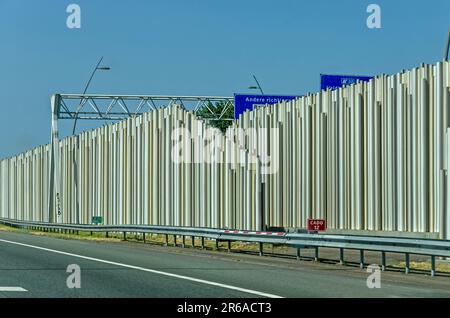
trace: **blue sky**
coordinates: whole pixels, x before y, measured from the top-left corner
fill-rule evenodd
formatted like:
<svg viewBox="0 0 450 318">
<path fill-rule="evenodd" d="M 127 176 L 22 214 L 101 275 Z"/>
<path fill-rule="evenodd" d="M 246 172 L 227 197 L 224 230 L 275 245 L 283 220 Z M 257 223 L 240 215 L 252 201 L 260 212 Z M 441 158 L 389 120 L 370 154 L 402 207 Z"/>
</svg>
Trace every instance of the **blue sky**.
<svg viewBox="0 0 450 318">
<path fill-rule="evenodd" d="M 434 63 L 442 58 L 447 31 L 450 25 L 450 0 L 412 1 L 349 0 L 345 1 L 231 0 L 133 0 L 122 1 L 94 0 L 0 0 L 0 159 L 49 142 L 50 138 L 50 96 L 55 92 L 80 93 L 99 57 L 104 56 L 104 64 L 111 66 L 111 71 L 97 73 L 88 92 L 94 93 L 198 95 L 212 95 L 231 96 L 237 92 L 249 92 L 246 87 L 253 84 L 251 74 L 256 74 L 265 92 L 271 94 L 303 94 L 319 90 L 319 73 L 375 75 L 382 73 L 389 74 L 425 63 Z M 367 7 L 371 2 L 381 6 L 382 29 L 367 29 Z M 81 6 L 81 29 L 68 29 L 66 8 L 71 2 Z M 61 124 L 62 135 L 69 133 L 71 122 Z M 80 129 L 89 127 L 81 124 Z"/>
</svg>

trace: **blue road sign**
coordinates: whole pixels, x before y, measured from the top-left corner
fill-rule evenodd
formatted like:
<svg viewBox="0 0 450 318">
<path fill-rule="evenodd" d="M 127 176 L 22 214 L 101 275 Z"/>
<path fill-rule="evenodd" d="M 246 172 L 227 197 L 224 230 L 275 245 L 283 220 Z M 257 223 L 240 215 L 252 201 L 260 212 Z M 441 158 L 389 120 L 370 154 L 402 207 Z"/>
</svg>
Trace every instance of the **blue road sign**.
<svg viewBox="0 0 450 318">
<path fill-rule="evenodd" d="M 253 110 L 255 106 L 275 104 L 284 101 L 294 100 L 298 96 L 279 95 L 255 95 L 235 94 L 234 98 L 235 104 L 235 109 L 234 118 L 237 119 L 241 114 L 247 110 Z"/>
<path fill-rule="evenodd" d="M 339 88 L 348 85 L 354 84 L 359 80 L 364 81 L 368 81 L 374 77 L 366 76 L 359 76 L 337 75 L 332 75 L 320 74 L 321 82 L 321 90 L 328 89 L 328 88 L 333 89 Z"/>
</svg>

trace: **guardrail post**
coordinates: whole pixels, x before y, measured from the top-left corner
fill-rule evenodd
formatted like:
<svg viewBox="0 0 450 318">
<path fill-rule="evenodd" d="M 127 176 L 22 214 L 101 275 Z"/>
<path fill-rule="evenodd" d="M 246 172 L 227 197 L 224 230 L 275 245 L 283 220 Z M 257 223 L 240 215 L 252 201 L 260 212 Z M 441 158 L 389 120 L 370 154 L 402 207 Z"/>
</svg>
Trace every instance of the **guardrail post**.
<svg viewBox="0 0 450 318">
<path fill-rule="evenodd" d="M 195 245 L 195 237 L 193 236 L 191 238 L 192 242 L 192 246 L 194 249 Z"/>
<path fill-rule="evenodd" d="M 436 270 L 435 257 L 433 254 L 431 257 L 431 276 L 434 277 L 436 273 Z"/>
<path fill-rule="evenodd" d="M 90 236 L 94 235 L 93 234 L 92 230 L 90 233 Z"/>
<path fill-rule="evenodd" d="M 261 241 L 259 244 L 259 256 L 263 256 L 263 245 L 264 245 Z"/>
<path fill-rule="evenodd" d="M 182 248 L 185 248 L 185 237 L 183 234 L 182 239 Z"/>
<path fill-rule="evenodd" d="M 127 240 L 126 233 L 127 232 L 123 232 L 123 238 L 125 242 Z"/>
<path fill-rule="evenodd" d="M 360 250 L 360 269 L 363 269 L 364 267 L 364 250 Z"/>
<path fill-rule="evenodd" d="M 319 246 L 315 247 L 315 252 L 314 261 L 318 261 L 319 259 L 319 247 L 317 247 Z"/>
<path fill-rule="evenodd" d="M 143 233 L 143 242 L 145 245 L 146 241 L 146 233 Z"/>
<path fill-rule="evenodd" d="M 165 241 L 164 246 L 168 246 L 168 234 L 165 234 Z"/>
<path fill-rule="evenodd" d="M 106 230 L 105 235 L 107 239 L 109 236 L 109 234 Z"/>
<path fill-rule="evenodd" d="M 231 252 L 231 241 L 228 241 L 228 252 Z"/>
<path fill-rule="evenodd" d="M 201 249 L 205 249 L 205 244 L 204 237 L 201 237 Z"/>
<path fill-rule="evenodd" d="M 298 246 L 297 250 L 297 254 L 296 257 L 297 255 L 297 260 L 300 260 L 301 254 L 301 250 Z"/>
<path fill-rule="evenodd" d="M 409 253 L 405 253 L 405 274 L 408 274 L 410 271 L 410 255 Z"/>
<path fill-rule="evenodd" d="M 215 249 L 218 250 L 219 250 L 219 241 L 217 238 L 215 244 Z"/>
<path fill-rule="evenodd" d="M 381 253 L 381 270 L 384 271 L 385 271 L 386 267 L 386 254 L 383 250 Z"/>
<path fill-rule="evenodd" d="M 343 265 L 344 265 L 345 262 L 344 257 L 344 248 L 340 248 L 340 264 Z"/>
<path fill-rule="evenodd" d="M 176 235 L 173 235 L 174 243 L 173 244 L 176 248 L 177 244 L 177 239 Z"/>
</svg>

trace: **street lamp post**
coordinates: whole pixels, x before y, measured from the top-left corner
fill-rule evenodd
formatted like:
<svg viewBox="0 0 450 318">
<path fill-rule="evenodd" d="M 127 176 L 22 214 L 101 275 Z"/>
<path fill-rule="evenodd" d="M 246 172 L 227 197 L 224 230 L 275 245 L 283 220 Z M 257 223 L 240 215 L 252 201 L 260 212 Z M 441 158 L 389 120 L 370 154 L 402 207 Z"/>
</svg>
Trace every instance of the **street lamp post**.
<svg viewBox="0 0 450 318">
<path fill-rule="evenodd" d="M 262 95 L 264 95 L 264 93 L 255 75 L 253 75 L 253 77 L 257 85 L 258 86 L 249 86 L 248 89 L 259 89 Z"/>
<path fill-rule="evenodd" d="M 444 59 L 442 60 L 447 61 L 448 59 L 449 52 L 450 46 L 450 29 L 449 27 L 448 33 L 446 45 L 444 52 Z"/>
<path fill-rule="evenodd" d="M 86 94 L 88 88 L 97 70 L 101 70 L 106 71 L 110 70 L 110 67 L 104 66 L 100 66 L 101 63 L 103 59 L 103 57 L 101 57 L 93 71 L 83 91 L 83 95 Z M 76 130 L 76 126 L 78 117 L 78 113 L 81 107 L 81 104 L 77 109 L 74 122 L 72 135 L 74 135 Z"/>
<path fill-rule="evenodd" d="M 78 168 L 75 156 L 73 156 L 73 169 L 74 181 L 74 185 L 76 196 L 75 203 L 76 223 L 80 224 L 81 219 L 80 218 L 80 210 L 78 196 L 78 178 L 77 180 L 78 172 Z M 93 71 L 83 91 L 83 95 L 86 94 L 88 88 L 97 70 L 106 70 L 104 71 L 110 70 L 110 67 L 100 66 L 103 59 L 103 57 L 101 57 Z M 75 135 L 76 127 L 78 116 L 78 114 L 82 107 L 82 101 L 76 111 L 74 123 L 73 128 L 72 135 Z M 76 142 L 76 150 L 79 146 L 79 139 L 77 135 Z"/>
</svg>

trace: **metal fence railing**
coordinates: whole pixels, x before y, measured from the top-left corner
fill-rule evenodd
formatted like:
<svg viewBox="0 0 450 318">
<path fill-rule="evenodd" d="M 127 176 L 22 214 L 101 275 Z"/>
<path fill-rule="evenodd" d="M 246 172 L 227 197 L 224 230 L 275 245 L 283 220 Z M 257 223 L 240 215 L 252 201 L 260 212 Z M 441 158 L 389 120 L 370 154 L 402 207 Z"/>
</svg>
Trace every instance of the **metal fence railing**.
<svg viewBox="0 0 450 318">
<path fill-rule="evenodd" d="M 386 252 L 405 254 L 405 274 L 410 272 L 410 255 L 425 255 L 431 257 L 431 277 L 436 275 L 436 257 L 450 257 L 450 241 L 446 240 L 387 237 L 352 235 L 311 234 L 290 232 L 269 232 L 228 230 L 223 229 L 165 226 L 129 225 L 93 225 L 71 224 L 60 224 L 41 222 L 29 222 L 0 218 L 0 223 L 11 227 L 40 230 L 44 231 L 73 232 L 79 233 L 80 231 L 105 233 L 108 238 L 108 233 L 123 233 L 125 240 L 127 233 L 143 233 L 145 242 L 145 234 L 161 234 L 166 236 L 165 244 L 168 244 L 168 235 L 174 236 L 174 244 L 177 245 L 177 236 L 182 236 L 182 244 L 184 248 L 186 237 L 192 237 L 192 246 L 195 246 L 195 238 L 201 238 L 201 247 L 205 249 L 205 239 L 215 240 L 217 250 L 220 242 L 228 242 L 228 250 L 231 251 L 231 242 L 235 241 L 259 243 L 259 253 L 262 257 L 264 244 L 270 244 L 285 245 L 297 249 L 297 258 L 300 258 L 300 252 L 302 248 L 315 248 L 315 259 L 319 261 L 319 248 L 329 248 L 340 249 L 340 262 L 345 264 L 344 250 L 360 250 L 360 267 L 363 268 L 365 264 L 364 257 L 364 251 L 371 251 L 381 252 L 381 269 L 386 270 Z"/>
</svg>

